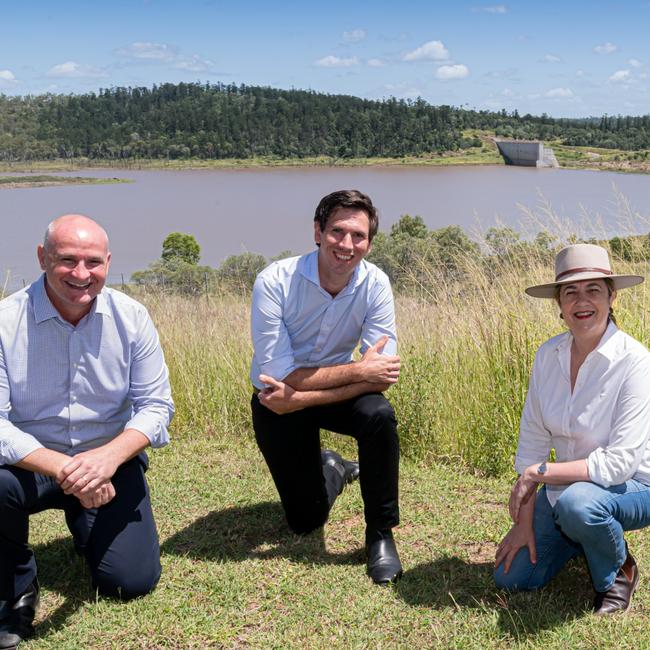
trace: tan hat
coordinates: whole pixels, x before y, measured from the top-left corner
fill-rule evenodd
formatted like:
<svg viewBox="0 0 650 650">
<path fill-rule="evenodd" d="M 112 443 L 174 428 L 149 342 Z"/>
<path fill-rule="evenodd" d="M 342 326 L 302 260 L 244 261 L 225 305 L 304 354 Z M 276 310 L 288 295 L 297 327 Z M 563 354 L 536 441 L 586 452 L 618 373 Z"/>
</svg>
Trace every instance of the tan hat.
<svg viewBox="0 0 650 650">
<path fill-rule="evenodd" d="M 636 275 L 616 275 L 612 272 L 608 254 L 603 247 L 591 244 L 574 244 L 561 249 L 558 253 L 555 260 L 555 281 L 547 284 L 537 285 L 524 289 L 528 295 L 538 298 L 554 298 L 556 287 L 566 284 L 583 280 L 609 278 L 613 281 L 614 289 L 617 290 L 634 286 L 643 282 L 644 277 Z"/>
</svg>

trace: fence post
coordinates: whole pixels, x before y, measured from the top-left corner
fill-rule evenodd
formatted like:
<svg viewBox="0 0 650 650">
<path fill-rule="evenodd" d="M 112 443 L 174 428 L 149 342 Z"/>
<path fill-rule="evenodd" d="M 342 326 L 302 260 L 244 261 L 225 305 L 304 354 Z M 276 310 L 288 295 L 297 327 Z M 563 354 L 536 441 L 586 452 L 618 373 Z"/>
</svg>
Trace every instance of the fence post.
<svg viewBox="0 0 650 650">
<path fill-rule="evenodd" d="M 206 300 L 209 300 L 209 290 L 208 273 L 206 272 L 205 271 L 204 276 L 205 288 Z"/>
<path fill-rule="evenodd" d="M 122 291 L 125 291 L 125 285 L 124 276 L 122 272 L 121 275 L 121 280 L 122 286 L 121 284 Z"/>
</svg>

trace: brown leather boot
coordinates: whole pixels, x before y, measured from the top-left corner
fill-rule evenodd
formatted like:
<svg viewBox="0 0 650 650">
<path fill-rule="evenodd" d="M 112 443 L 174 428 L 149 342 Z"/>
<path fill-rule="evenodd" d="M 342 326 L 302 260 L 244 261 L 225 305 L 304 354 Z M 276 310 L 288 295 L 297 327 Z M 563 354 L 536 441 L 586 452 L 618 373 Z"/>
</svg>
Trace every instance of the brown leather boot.
<svg viewBox="0 0 650 650">
<path fill-rule="evenodd" d="M 597 615 L 606 615 L 615 613 L 620 611 L 627 612 L 631 605 L 632 597 L 639 581 L 639 574 L 636 562 L 631 554 L 628 552 L 627 558 L 619 570 L 614 583 L 608 591 L 604 592 L 597 592 L 594 604 L 594 613 Z"/>
</svg>

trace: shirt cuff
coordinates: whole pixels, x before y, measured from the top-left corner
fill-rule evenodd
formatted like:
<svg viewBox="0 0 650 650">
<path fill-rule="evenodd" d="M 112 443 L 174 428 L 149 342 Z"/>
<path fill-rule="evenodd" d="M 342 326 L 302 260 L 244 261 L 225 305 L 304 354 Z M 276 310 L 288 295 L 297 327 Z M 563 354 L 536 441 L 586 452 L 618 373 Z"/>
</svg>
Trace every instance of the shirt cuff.
<svg viewBox="0 0 650 650">
<path fill-rule="evenodd" d="M 616 477 L 612 475 L 607 466 L 607 460 L 605 452 L 603 448 L 599 447 L 592 451 L 587 458 L 587 464 L 590 481 L 606 488 L 619 483 L 623 481 L 618 481 Z"/>
<path fill-rule="evenodd" d="M 159 448 L 169 444 L 169 436 L 167 428 L 161 420 L 161 416 L 157 414 L 153 414 L 142 411 L 133 416 L 126 424 L 124 429 L 135 429 L 144 435 L 149 441 L 152 448 Z"/>
<path fill-rule="evenodd" d="M 281 357 L 278 358 L 260 365 L 260 374 L 267 375 L 279 381 L 282 381 L 297 368 L 292 355 Z M 258 388 L 263 388 L 264 386 L 257 377 L 253 379 L 253 384 Z"/>
<path fill-rule="evenodd" d="M 17 435 L 12 431 L 11 440 L 0 439 L 0 464 L 10 465 L 14 465 L 22 460 L 27 456 L 35 451 L 45 447 L 31 435 L 16 429 L 19 435 Z"/>
</svg>

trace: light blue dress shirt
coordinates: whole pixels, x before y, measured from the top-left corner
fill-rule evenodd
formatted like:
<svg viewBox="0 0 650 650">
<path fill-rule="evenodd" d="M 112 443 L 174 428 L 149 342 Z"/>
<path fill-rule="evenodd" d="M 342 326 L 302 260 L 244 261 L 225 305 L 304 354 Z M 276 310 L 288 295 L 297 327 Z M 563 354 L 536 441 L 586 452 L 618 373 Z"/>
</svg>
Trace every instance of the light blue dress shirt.
<svg viewBox="0 0 650 650">
<path fill-rule="evenodd" d="M 174 411 L 167 369 L 157 333 L 145 307 L 121 292 L 106 288 L 97 296 L 89 313 L 75 326 L 62 319 L 48 298 L 42 278 L 0 302 L 0 464 L 13 465 L 35 450 L 44 447 L 70 455 L 103 445 L 128 428 L 137 429 L 148 438 L 152 447 L 160 447 L 168 443 L 168 426 Z"/>
<path fill-rule="evenodd" d="M 397 345 L 393 296 L 388 277 L 376 266 L 364 260 L 360 262 L 347 286 L 334 298 L 320 286 L 318 268 L 318 249 L 309 254 L 274 262 L 258 275 L 253 290 L 251 324 L 254 352 L 250 375 L 252 383 L 259 389 L 264 387 L 257 377 L 263 373 L 281 381 L 299 367 L 321 367 L 351 363 L 353 350 L 361 341 L 360 352 L 364 352 L 384 335 L 390 336 L 383 353 L 396 355 Z"/>
</svg>

